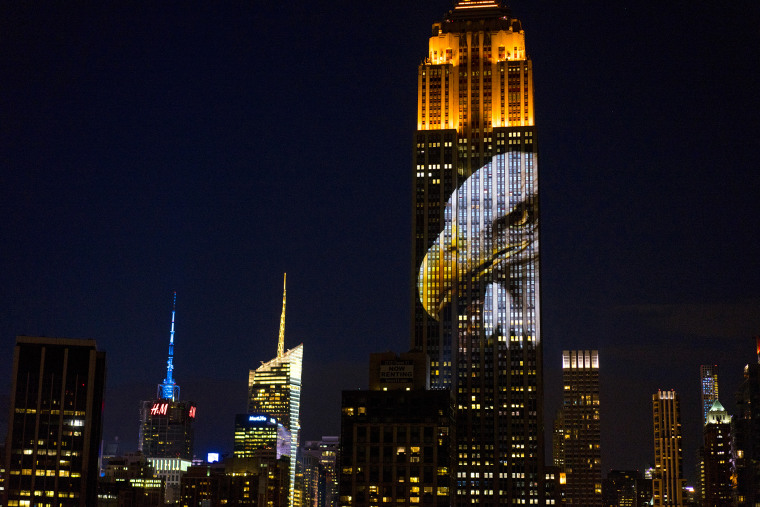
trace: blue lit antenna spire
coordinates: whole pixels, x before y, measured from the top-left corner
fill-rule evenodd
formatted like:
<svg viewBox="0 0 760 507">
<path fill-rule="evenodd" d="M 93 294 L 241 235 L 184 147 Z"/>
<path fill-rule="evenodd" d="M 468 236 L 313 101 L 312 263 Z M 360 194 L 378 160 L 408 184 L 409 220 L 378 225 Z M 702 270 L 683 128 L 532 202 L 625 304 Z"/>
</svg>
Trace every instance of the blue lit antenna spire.
<svg viewBox="0 0 760 507">
<path fill-rule="evenodd" d="M 158 384 L 158 392 L 157 397 L 163 399 L 170 399 L 173 401 L 179 401 L 179 393 L 180 389 L 173 379 L 173 366 L 175 323 L 176 301 L 176 290 L 173 296 L 173 303 L 171 325 L 170 336 L 169 353 L 167 363 L 167 375 L 162 384 Z"/>
</svg>

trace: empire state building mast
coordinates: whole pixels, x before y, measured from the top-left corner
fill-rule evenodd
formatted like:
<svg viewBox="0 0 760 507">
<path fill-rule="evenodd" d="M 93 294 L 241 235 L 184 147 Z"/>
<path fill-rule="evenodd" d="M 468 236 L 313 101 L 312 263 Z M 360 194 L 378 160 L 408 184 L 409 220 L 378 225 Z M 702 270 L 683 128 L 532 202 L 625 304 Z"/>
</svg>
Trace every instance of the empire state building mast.
<svg viewBox="0 0 760 507">
<path fill-rule="evenodd" d="M 167 364 L 167 374 L 162 384 L 158 384 L 157 398 L 164 399 L 169 399 L 173 401 L 179 401 L 180 388 L 175 382 L 173 376 L 173 366 L 175 323 L 176 301 L 176 290 L 173 296 L 173 305 L 171 323 L 169 350 Z"/>
</svg>

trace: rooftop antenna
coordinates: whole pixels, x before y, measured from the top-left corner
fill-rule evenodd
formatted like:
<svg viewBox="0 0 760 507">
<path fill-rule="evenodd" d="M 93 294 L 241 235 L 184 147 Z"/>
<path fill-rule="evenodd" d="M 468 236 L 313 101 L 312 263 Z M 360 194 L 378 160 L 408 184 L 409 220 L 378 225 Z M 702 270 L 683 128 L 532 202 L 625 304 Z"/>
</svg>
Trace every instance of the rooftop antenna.
<svg viewBox="0 0 760 507">
<path fill-rule="evenodd" d="M 283 357 L 284 353 L 284 345 L 285 323 L 286 297 L 286 273 L 284 273 L 283 286 L 283 299 L 281 319 L 280 324 L 278 345 L 277 356 L 279 358 Z"/>
<path fill-rule="evenodd" d="M 173 366 L 175 323 L 176 301 L 176 290 L 173 295 L 173 303 L 171 323 L 169 350 L 167 365 L 167 374 L 162 384 L 158 384 L 158 398 L 165 399 L 170 399 L 173 401 L 178 401 L 180 388 L 175 382 L 173 378 Z"/>
</svg>

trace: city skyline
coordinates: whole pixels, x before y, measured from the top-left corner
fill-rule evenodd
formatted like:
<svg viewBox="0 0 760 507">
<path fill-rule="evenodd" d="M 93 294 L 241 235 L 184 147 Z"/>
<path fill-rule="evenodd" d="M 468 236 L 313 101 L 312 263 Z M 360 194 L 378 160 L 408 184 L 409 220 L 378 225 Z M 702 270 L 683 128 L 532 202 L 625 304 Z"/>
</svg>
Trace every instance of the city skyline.
<svg viewBox="0 0 760 507">
<path fill-rule="evenodd" d="M 410 141 L 414 128 L 414 70 L 427 49 L 427 29 L 455 3 L 441 0 L 420 7 L 392 1 L 380 6 L 335 2 L 321 6 L 227 5 L 217 10 L 190 3 L 180 13 L 168 6 L 33 9 L 24 5 L 2 6 L 3 79 L 0 131 L 2 224 L 0 341 L 9 351 L 17 334 L 94 338 L 109 357 L 104 436 L 137 446 L 137 401 L 154 395 L 157 372 L 165 370 L 166 318 L 171 291 L 179 292 L 176 365 L 185 398 L 198 401 L 198 452 L 230 446 L 234 413 L 245 412 L 247 372 L 270 354 L 279 316 L 279 276 L 290 272 L 289 344 L 304 342 L 310 357 L 304 365 L 303 441 L 338 433 L 340 389 L 366 388 L 366 364 L 371 351 L 408 347 Z M 701 434 L 698 365 L 719 364 L 722 402 L 731 414 L 743 364 L 755 362 L 752 336 L 758 333 L 759 241 L 749 222 L 759 214 L 758 154 L 752 149 L 759 106 L 750 91 L 760 82 L 754 55 L 760 7 L 745 1 L 726 6 L 641 4 L 592 8 L 513 1 L 510 8 L 526 28 L 535 75 L 542 172 L 542 290 L 546 415 L 551 418 L 560 398 L 561 349 L 598 349 L 605 359 L 601 379 L 603 467 L 640 468 L 653 459 L 647 434 L 622 443 L 613 439 L 614 427 L 648 427 L 651 392 L 673 388 L 680 394 L 685 464 L 692 462 Z M 282 34 L 278 18 L 301 27 L 301 32 Z M 11 366 L 4 358 L 0 370 L 7 393 Z M 300 47 L 315 49 L 315 54 L 293 54 Z M 278 79 L 295 70 L 300 79 Z"/>
</svg>

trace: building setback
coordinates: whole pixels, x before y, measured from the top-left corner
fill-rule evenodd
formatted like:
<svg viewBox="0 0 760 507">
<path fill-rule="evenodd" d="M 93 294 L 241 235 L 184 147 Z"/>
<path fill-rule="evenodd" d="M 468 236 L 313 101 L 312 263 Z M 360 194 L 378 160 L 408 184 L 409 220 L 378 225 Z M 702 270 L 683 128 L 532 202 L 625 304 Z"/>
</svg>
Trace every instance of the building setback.
<svg viewBox="0 0 760 507">
<path fill-rule="evenodd" d="M 7 505 L 26 506 L 95 506 L 97 501 L 98 456 L 102 430 L 102 412 L 105 383 L 105 353 L 97 350 L 95 340 L 32 337 L 18 336 L 14 351 L 9 423 L 5 456 Z"/>
<path fill-rule="evenodd" d="M 456 504 L 546 504 L 544 481 L 543 393 L 539 298 L 538 205 L 538 165 L 534 110 L 532 61 L 527 56 L 523 27 L 501 0 L 459 0 L 441 21 L 433 24 L 428 53 L 417 69 L 417 129 L 414 137 L 412 219 L 413 241 L 410 277 L 418 282 L 411 288 L 411 348 L 425 352 L 431 360 L 430 387 L 451 389 L 456 401 L 456 481 L 453 492 Z"/>
</svg>

